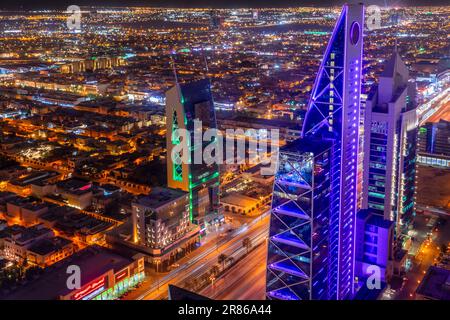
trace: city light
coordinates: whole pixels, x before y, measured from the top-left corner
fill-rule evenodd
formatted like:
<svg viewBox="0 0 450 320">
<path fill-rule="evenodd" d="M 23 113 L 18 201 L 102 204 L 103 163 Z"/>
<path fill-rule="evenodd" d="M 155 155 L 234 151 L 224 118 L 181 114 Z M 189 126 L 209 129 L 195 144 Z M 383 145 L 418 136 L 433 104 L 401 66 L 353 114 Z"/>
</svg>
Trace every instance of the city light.
<svg viewBox="0 0 450 320">
<path fill-rule="evenodd" d="M 31 5 L 0 4 L 0 296 L 0 300 L 187 300 L 261 300 L 269 306 L 275 300 L 449 300 L 450 256 L 450 105 L 449 6 L 382 5 L 353 3 L 330 7 L 292 1 L 288 8 L 275 2 L 265 9 L 263 1 L 255 8 L 218 1 L 210 6 L 181 3 L 164 7 L 141 4 L 74 3 L 68 7 L 44 2 Z M 262 315 L 271 309 L 237 308 L 233 312 Z M 185 316 L 201 310 L 184 307 Z"/>
</svg>

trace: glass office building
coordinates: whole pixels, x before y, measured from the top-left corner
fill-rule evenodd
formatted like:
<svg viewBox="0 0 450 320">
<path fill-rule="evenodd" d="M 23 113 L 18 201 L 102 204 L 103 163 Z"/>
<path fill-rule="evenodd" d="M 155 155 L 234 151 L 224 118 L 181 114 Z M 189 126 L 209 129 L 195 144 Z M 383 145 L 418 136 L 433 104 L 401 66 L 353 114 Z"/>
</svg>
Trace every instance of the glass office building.
<svg viewBox="0 0 450 320">
<path fill-rule="evenodd" d="M 166 106 L 167 132 L 166 136 L 167 148 L 167 171 L 168 187 L 176 189 L 180 189 L 189 193 L 189 200 L 190 220 L 203 226 L 207 218 L 214 220 L 218 213 L 219 201 L 218 195 L 219 181 L 219 169 L 217 163 L 207 164 L 203 159 L 195 162 L 195 150 L 198 150 L 201 156 L 205 147 L 215 142 L 202 140 L 202 135 L 206 130 L 217 128 L 214 106 L 209 78 L 186 83 L 177 84 L 166 93 Z M 176 145 L 182 143 L 182 139 L 179 135 L 177 129 L 186 129 L 190 135 L 187 142 L 189 153 L 188 162 L 175 160 L 182 157 L 182 153 L 175 153 L 172 158 L 172 151 Z M 195 120 L 201 122 L 200 140 L 195 139 Z"/>
<path fill-rule="evenodd" d="M 363 196 L 362 207 L 389 220 L 394 222 L 396 239 L 407 232 L 415 213 L 415 187 L 418 122 L 413 94 L 415 90 L 415 83 L 410 80 L 408 69 L 396 50 L 385 64 L 384 69 L 380 75 L 378 85 L 373 87 L 369 95 L 366 105 L 364 125 L 365 125 L 364 158 Z"/>
</svg>

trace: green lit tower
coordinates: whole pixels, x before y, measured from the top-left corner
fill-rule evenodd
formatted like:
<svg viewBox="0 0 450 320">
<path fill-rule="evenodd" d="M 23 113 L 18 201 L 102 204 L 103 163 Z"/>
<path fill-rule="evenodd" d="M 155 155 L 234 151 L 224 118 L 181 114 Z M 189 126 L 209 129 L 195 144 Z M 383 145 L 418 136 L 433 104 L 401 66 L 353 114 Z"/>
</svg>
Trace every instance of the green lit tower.
<svg viewBox="0 0 450 320">
<path fill-rule="evenodd" d="M 168 187 L 176 189 L 180 189 L 189 193 L 191 221 L 204 227 L 206 223 L 210 223 L 218 220 L 219 202 L 218 192 L 219 186 L 219 169 L 217 163 L 207 164 L 202 160 L 200 164 L 195 160 L 194 151 L 202 152 L 205 146 L 213 142 L 197 141 L 194 137 L 194 120 L 201 121 L 202 127 L 202 134 L 205 130 L 217 128 L 214 106 L 209 79 L 203 79 L 187 83 L 178 83 L 166 92 L 166 110 L 167 132 L 166 136 L 167 148 L 167 169 Z M 189 162 L 184 161 L 180 162 L 175 160 L 183 158 L 182 152 L 176 152 L 172 155 L 174 147 L 183 142 L 176 129 L 186 129 L 189 133 L 187 144 L 190 155 Z"/>
</svg>

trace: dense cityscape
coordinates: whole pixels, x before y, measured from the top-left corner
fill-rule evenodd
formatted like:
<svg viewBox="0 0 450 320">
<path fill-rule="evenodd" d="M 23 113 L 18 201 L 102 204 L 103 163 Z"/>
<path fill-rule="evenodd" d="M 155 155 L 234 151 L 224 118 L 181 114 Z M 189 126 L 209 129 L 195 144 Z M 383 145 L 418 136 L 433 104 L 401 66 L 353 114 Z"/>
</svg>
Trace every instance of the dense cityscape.
<svg viewBox="0 0 450 320">
<path fill-rule="evenodd" d="M 137 7 L 73 6 L 66 9 L 0 10 L 0 284 L 0 300 L 450 300 L 450 6 L 410 7 L 383 7 L 355 4 L 331 7 L 197 9 Z M 207 162 L 205 155 L 212 146 L 211 158 L 227 161 Z M 227 147 L 218 148 L 223 133 Z M 273 173 L 264 169 L 276 162 Z"/>
</svg>

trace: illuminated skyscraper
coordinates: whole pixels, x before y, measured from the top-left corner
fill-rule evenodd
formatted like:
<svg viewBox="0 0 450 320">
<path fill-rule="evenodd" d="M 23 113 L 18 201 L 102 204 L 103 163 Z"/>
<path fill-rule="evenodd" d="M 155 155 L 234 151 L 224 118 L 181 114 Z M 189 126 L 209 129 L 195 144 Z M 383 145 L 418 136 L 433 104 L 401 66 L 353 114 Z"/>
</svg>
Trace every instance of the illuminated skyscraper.
<svg viewBox="0 0 450 320">
<path fill-rule="evenodd" d="M 166 92 L 166 110 L 167 132 L 166 136 L 167 148 L 167 169 L 168 187 L 176 189 L 180 189 L 189 193 L 190 220 L 201 225 L 215 218 L 218 211 L 219 201 L 218 197 L 219 179 L 218 163 L 208 165 L 203 161 L 195 163 L 194 150 L 202 152 L 205 146 L 212 142 L 195 141 L 194 136 L 194 120 L 202 121 L 202 133 L 209 129 L 217 128 L 214 107 L 210 86 L 210 82 L 207 78 L 193 82 L 178 84 Z M 190 135 L 188 146 L 190 154 L 190 162 L 177 163 L 171 156 L 173 148 L 182 141 L 176 129 L 186 129 Z M 181 158 L 182 154 L 175 153 L 175 158 Z"/>
<path fill-rule="evenodd" d="M 267 298 L 272 299 L 286 299 L 299 300 L 326 299 L 339 300 L 352 298 L 355 290 L 355 231 L 357 203 L 357 173 L 361 83 L 363 28 L 363 4 L 344 6 L 329 42 L 312 91 L 308 111 L 304 121 L 302 138 L 280 149 L 279 166 L 275 180 L 272 207 L 267 268 Z"/>
<path fill-rule="evenodd" d="M 370 94 L 366 104 L 365 117 L 364 167 L 363 190 L 363 208 L 368 208 L 371 212 L 383 216 L 383 218 L 394 222 L 397 236 L 406 229 L 414 214 L 415 208 L 415 177 L 417 134 L 418 125 L 414 100 L 414 83 L 409 81 L 409 71 L 396 50 L 385 65 L 384 70 L 380 76 L 378 87 Z"/>
</svg>

